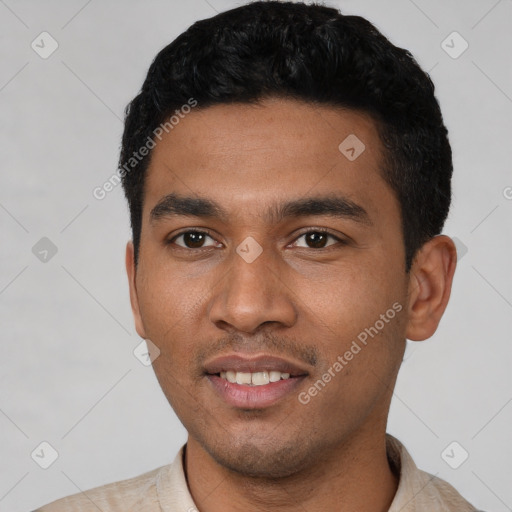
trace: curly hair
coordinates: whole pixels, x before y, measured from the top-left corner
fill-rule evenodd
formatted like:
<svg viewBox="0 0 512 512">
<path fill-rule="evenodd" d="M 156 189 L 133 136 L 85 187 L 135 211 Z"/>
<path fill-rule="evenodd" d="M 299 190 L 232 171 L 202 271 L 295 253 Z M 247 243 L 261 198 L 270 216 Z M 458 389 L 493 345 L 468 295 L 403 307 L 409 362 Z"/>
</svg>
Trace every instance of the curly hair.
<svg viewBox="0 0 512 512">
<path fill-rule="evenodd" d="M 369 114 L 376 124 L 384 150 L 382 175 L 399 199 L 406 258 L 405 267 L 409 271 L 416 252 L 425 242 L 441 232 L 449 210 L 451 198 L 452 155 L 447 133 L 431 79 L 419 66 L 409 51 L 395 46 L 364 18 L 342 14 L 336 9 L 320 5 L 275 1 L 253 2 L 195 23 L 157 54 L 150 67 L 140 92 L 127 106 L 119 163 L 124 191 L 129 205 L 136 264 L 139 252 L 145 177 L 151 156 L 151 150 L 128 172 L 127 162 L 154 134 L 154 129 L 176 110 L 193 100 L 203 109 L 216 104 L 255 103 L 269 97 L 281 97 L 323 105 L 349 108 Z"/>
</svg>

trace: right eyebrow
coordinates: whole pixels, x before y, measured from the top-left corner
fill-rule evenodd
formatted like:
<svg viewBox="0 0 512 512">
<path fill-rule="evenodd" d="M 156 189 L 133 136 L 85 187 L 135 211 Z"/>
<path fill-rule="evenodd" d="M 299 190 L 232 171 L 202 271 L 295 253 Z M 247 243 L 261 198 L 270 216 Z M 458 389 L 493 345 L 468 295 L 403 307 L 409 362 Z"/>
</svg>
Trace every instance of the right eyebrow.
<svg viewBox="0 0 512 512">
<path fill-rule="evenodd" d="M 204 198 L 177 196 L 179 195 L 172 193 L 163 197 L 150 212 L 150 222 L 155 222 L 164 217 L 185 216 L 189 216 L 217 218 L 226 221 L 228 217 L 227 212 L 214 201 Z"/>
</svg>

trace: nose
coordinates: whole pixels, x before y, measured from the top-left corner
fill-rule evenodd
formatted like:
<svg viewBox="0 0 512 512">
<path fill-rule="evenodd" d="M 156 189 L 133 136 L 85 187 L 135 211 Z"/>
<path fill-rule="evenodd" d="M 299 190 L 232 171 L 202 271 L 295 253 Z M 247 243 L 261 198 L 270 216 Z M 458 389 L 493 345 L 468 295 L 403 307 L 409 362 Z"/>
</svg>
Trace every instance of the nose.
<svg viewBox="0 0 512 512">
<path fill-rule="evenodd" d="M 210 310 L 210 320 L 218 327 L 224 329 L 232 329 L 246 333 L 254 333 L 263 324 L 274 323 L 282 327 L 290 327 L 296 322 L 297 314 L 293 299 L 293 293 L 290 287 L 286 282 L 286 273 L 279 269 L 279 263 L 268 250 L 263 250 L 259 256 L 252 261 L 244 258 L 234 251 L 230 258 L 226 263 L 228 267 L 227 273 L 220 281 L 217 288 L 214 292 L 213 301 Z"/>
</svg>

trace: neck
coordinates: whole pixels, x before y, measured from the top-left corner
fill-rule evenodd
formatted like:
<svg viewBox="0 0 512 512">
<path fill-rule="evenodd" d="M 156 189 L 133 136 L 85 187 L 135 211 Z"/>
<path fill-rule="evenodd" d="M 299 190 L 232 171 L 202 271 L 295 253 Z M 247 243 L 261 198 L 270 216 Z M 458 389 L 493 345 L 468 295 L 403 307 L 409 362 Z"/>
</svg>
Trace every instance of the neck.
<svg viewBox="0 0 512 512">
<path fill-rule="evenodd" d="M 220 465 L 190 437 L 187 444 L 185 466 L 190 492 L 200 512 L 222 512 L 240 510 L 247 512 L 264 512 L 278 509 L 283 512 L 296 511 L 298 507 L 309 512 L 332 510 L 341 510 L 345 512 L 383 512 L 388 511 L 398 486 L 398 478 L 393 472 L 387 459 L 385 431 L 377 436 L 373 430 L 366 433 L 361 431 L 314 464 L 298 473 L 286 478 L 270 479 L 248 477 L 232 471 Z"/>
</svg>

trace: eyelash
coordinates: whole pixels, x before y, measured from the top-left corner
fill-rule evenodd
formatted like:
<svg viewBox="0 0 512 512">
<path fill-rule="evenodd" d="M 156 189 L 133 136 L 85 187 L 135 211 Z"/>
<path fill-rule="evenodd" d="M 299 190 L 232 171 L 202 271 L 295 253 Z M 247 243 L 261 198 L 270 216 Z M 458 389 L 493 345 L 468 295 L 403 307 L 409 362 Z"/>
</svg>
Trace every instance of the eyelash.
<svg viewBox="0 0 512 512">
<path fill-rule="evenodd" d="M 313 228 L 299 234 L 294 241 L 310 233 L 321 233 L 329 236 L 337 241 L 339 245 L 345 245 L 348 243 L 346 241 L 334 235 L 328 230 L 324 228 Z M 172 245 L 176 239 L 182 235 L 189 233 L 195 233 L 204 234 L 215 240 L 215 238 L 209 230 L 205 229 L 188 229 L 173 236 L 172 238 L 165 241 L 165 245 Z M 214 247 L 208 247 L 190 248 L 177 245 L 177 247 L 184 250 L 189 251 L 198 251 L 211 249 Z M 328 246 L 320 248 L 300 247 L 302 249 L 310 249 L 318 252 L 319 251 L 327 250 L 331 247 L 337 244 L 333 244 Z"/>
</svg>

